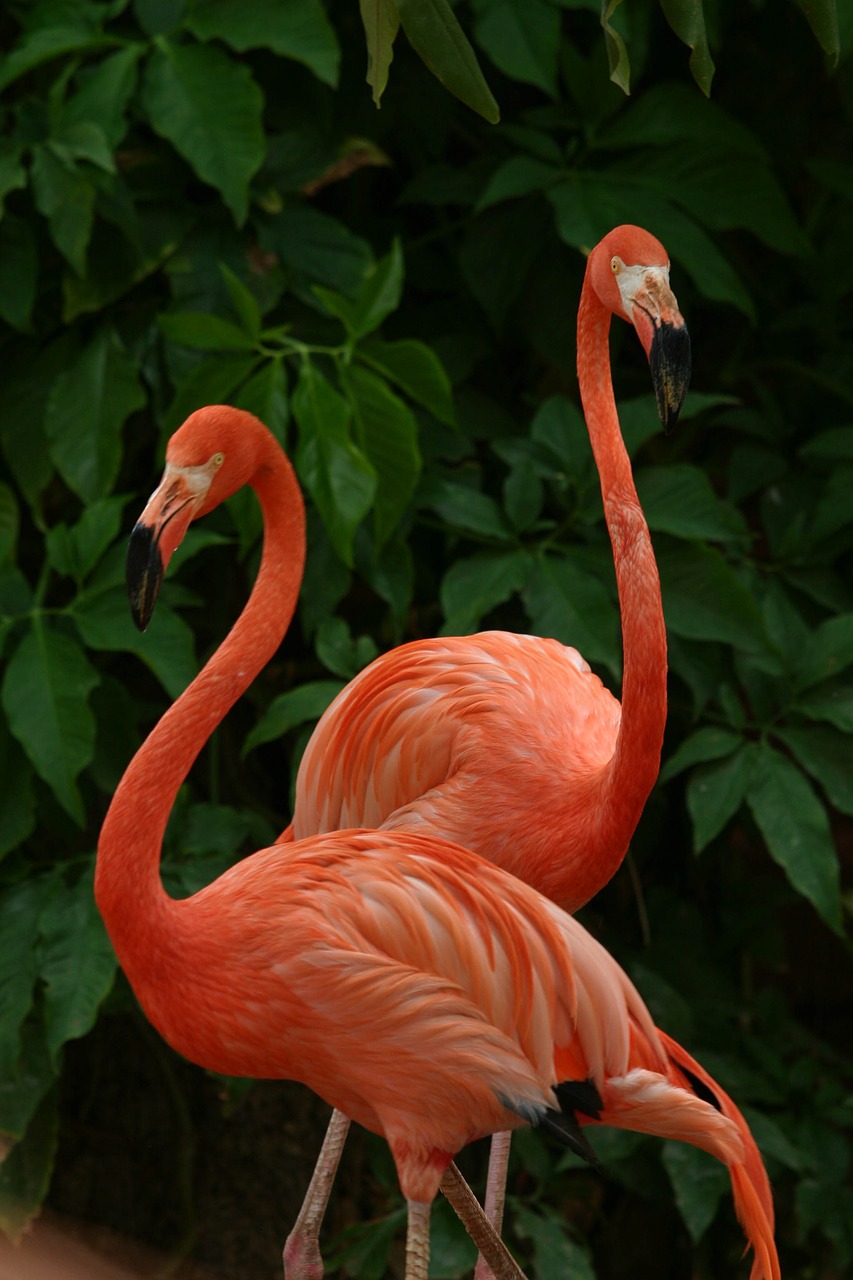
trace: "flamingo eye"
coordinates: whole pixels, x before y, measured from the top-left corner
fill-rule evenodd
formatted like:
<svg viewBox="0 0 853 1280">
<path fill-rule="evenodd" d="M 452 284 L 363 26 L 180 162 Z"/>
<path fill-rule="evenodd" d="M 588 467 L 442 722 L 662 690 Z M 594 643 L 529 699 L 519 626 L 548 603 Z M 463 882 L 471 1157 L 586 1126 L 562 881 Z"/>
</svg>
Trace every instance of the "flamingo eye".
<svg viewBox="0 0 853 1280">
<path fill-rule="evenodd" d="M 614 275 L 618 275 L 622 268 L 622 263 L 618 257 L 614 256 L 611 260 L 610 267 Z"/>
<path fill-rule="evenodd" d="M 225 456 L 223 452 L 216 452 L 211 459 L 211 464 L 218 469 L 223 464 Z"/>
</svg>

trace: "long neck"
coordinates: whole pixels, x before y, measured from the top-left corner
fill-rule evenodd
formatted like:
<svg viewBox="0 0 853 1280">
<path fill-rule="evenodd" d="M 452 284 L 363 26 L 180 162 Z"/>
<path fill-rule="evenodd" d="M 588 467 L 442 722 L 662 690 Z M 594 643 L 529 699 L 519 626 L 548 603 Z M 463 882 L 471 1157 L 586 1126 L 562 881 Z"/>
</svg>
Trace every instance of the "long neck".
<svg viewBox="0 0 853 1280">
<path fill-rule="evenodd" d="M 666 676 L 667 666 L 666 637 L 658 572 L 648 528 L 640 505 L 618 421 L 610 368 L 609 338 L 610 314 L 593 290 L 587 270 L 578 316 L 578 373 L 582 401 L 600 480 L 605 517 L 612 545 L 620 609 L 623 646 L 622 716 L 614 754 L 602 777 L 597 811 L 600 817 L 599 846 L 603 854 L 621 860 L 658 774 L 667 707 Z"/>
<path fill-rule="evenodd" d="M 304 506 L 292 467 L 281 452 L 271 447 L 250 483 L 259 497 L 264 517 L 264 546 L 260 569 L 249 600 L 229 635 L 192 683 L 164 715 L 133 758 L 119 784 L 103 824 L 98 850 L 95 884 L 96 899 L 121 964 L 143 972 L 157 954 L 168 948 L 170 911 L 174 905 L 163 889 L 159 868 L 164 830 L 178 792 L 200 751 L 222 719 L 278 648 L 292 618 L 301 584 L 305 552 Z"/>
</svg>

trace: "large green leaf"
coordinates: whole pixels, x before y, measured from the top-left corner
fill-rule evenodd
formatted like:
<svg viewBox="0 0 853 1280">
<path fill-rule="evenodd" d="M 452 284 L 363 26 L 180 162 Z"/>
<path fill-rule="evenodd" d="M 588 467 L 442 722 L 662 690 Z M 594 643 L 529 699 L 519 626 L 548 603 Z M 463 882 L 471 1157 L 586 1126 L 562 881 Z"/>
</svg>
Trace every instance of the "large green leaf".
<svg viewBox="0 0 853 1280">
<path fill-rule="evenodd" d="M 691 49 L 690 68 L 696 82 L 705 94 L 709 96 L 715 68 L 709 49 L 705 20 L 703 0 L 660 0 L 665 16 L 675 32 Z"/>
<path fill-rule="evenodd" d="M 409 505 L 421 471 L 421 459 L 417 439 L 417 423 L 412 412 L 384 381 L 369 370 L 353 365 L 346 372 L 345 383 L 360 446 L 376 472 L 377 483 L 374 511 L 376 547 L 381 547 L 400 522 Z"/>
<path fill-rule="evenodd" d="M 661 1157 L 670 1179 L 680 1213 L 693 1241 L 700 1240 L 715 1216 L 718 1206 L 729 1190 L 729 1178 L 725 1166 L 705 1152 L 685 1143 L 669 1140 L 664 1143 Z"/>
<path fill-rule="evenodd" d="M 72 5 L 55 6 L 53 13 L 46 13 L 43 5 L 41 14 L 36 14 L 31 28 L 25 31 L 15 47 L 11 49 L 0 67 L 0 91 L 37 67 L 64 54 L 94 50 L 110 42 L 102 36 L 101 26 L 107 15 L 104 4 L 82 2 Z"/>
<path fill-rule="evenodd" d="M 58 1120 L 56 1094 L 50 1093 L 43 1097 L 35 1112 L 25 1135 L 13 1148 L 0 1167 L 0 1230 L 14 1242 L 19 1243 L 28 1226 L 36 1216 L 47 1193 L 53 1171 L 58 1139 Z"/>
<path fill-rule="evenodd" d="M 501 508 L 491 496 L 463 484 L 435 476 L 426 478 L 419 495 L 422 503 L 433 509 L 442 519 L 455 528 L 484 540 L 510 543 L 515 541 L 513 531 Z"/>
<path fill-rule="evenodd" d="M 116 957 L 95 903 L 92 870 L 80 877 L 73 887 L 59 886 L 41 912 L 39 923 L 41 938 L 39 950 L 39 969 L 45 988 L 45 1015 L 48 1048 L 55 1060 L 62 1045 L 87 1033 L 94 1023 L 99 1008 L 112 986 L 117 966 Z"/>
<path fill-rule="evenodd" d="M 445 620 L 440 632 L 444 635 L 465 635 L 480 629 L 487 614 L 523 588 L 531 568 L 531 557 L 521 549 L 507 552 L 491 552 L 457 560 L 450 566 L 441 583 L 440 597 Z"/>
<path fill-rule="evenodd" d="M 685 538 L 708 539 L 714 541 L 743 541 L 747 535 L 746 523 L 737 508 L 717 497 L 706 474 L 697 467 L 686 464 L 672 464 L 641 470 L 636 477 L 638 495 L 650 528 Z"/>
<path fill-rule="evenodd" d="M 840 53 L 841 45 L 839 33 L 839 20 L 837 8 L 837 0 L 797 0 L 797 4 L 806 17 L 815 36 L 825 53 L 837 61 Z"/>
<path fill-rule="evenodd" d="M 552 97 L 556 97 L 561 15 L 558 7 L 544 0 L 498 0 L 479 10 L 474 26 L 475 39 L 499 69 L 512 78 L 536 86 Z"/>
<path fill-rule="evenodd" d="M 823 788 L 833 806 L 843 813 L 853 815 L 853 771 L 850 766 L 850 738 L 828 724 L 777 728 L 776 735 L 792 752 L 798 762 Z"/>
<path fill-rule="evenodd" d="M 173 699 L 180 695 L 197 672 L 193 632 L 184 620 L 160 598 L 152 624 L 144 635 L 132 624 L 126 592 L 122 585 L 105 589 L 92 588 L 80 594 L 73 603 L 71 613 L 85 643 L 89 648 L 100 651 L 121 651 L 133 653 L 153 672 Z"/>
<path fill-rule="evenodd" d="M 301 685 L 274 698 L 247 736 L 243 745 L 243 756 L 264 743 L 278 739 L 292 729 L 317 720 L 344 686 L 342 681 L 318 680 Z"/>
<path fill-rule="evenodd" d="M 403 285 L 403 258 L 399 242 L 395 241 L 389 254 L 367 272 L 356 299 L 352 300 L 332 291 L 317 287 L 314 291 L 330 313 L 341 319 L 351 340 L 356 341 L 379 328 L 385 318 L 399 306 Z"/>
<path fill-rule="evenodd" d="M 752 594 L 717 550 L 699 543 L 675 543 L 664 537 L 655 540 L 667 626 L 682 637 L 699 640 L 722 641 L 748 652 L 762 651 L 767 644 L 760 611 Z"/>
<path fill-rule="evenodd" d="M 719 835 L 744 802 L 754 764 L 753 750 L 740 746 L 735 751 L 700 764 L 691 775 L 687 783 L 686 802 L 692 823 L 694 851 L 698 854 Z"/>
<path fill-rule="evenodd" d="M 53 627 L 37 613 L 9 661 L 2 687 L 2 701 L 12 733 L 21 743 L 35 768 L 73 819 L 82 826 L 86 817 L 76 782 L 79 773 L 93 757 L 96 725 L 87 698 L 99 680 L 81 648 L 71 637 Z"/>
<path fill-rule="evenodd" d="M 454 426 L 455 418 L 450 380 L 439 358 L 433 350 L 424 343 L 409 338 L 387 343 L 374 336 L 356 347 L 356 359 L 380 373 L 404 391 L 409 398 L 425 408 L 442 423 Z"/>
<path fill-rule="evenodd" d="M 57 525 L 49 532 L 46 542 L 49 563 L 59 573 L 71 577 L 79 583 L 91 572 L 107 549 L 114 543 L 122 523 L 125 500 L 123 496 L 97 500 L 86 508 L 75 525 L 70 530 L 63 524 Z"/>
<path fill-rule="evenodd" d="M 845 613 L 826 620 L 811 634 L 800 652 L 797 667 L 798 682 L 801 688 L 808 688 L 837 676 L 853 663 L 853 613 Z"/>
<path fill-rule="evenodd" d="M 34 828 L 36 819 L 32 769 L 16 741 L 2 724 L 0 728 L 0 858 L 25 841 Z"/>
<path fill-rule="evenodd" d="M 250 6 L 242 0 L 205 0 L 193 8 L 186 26 L 202 40 L 220 39 L 239 52 L 254 48 L 267 48 L 280 56 L 303 63 L 322 81 L 333 87 L 338 83 L 340 51 L 336 36 L 320 0 L 287 0 L 286 5 L 277 0 L 253 0 Z"/>
<path fill-rule="evenodd" d="M 33 878 L 8 886 L 0 897 L 0 1077 L 7 1077 L 17 1072 L 21 1047 L 21 1027 L 32 1005 L 38 971 L 36 956 L 39 917 L 50 882 L 43 878 Z"/>
<path fill-rule="evenodd" d="M 604 31 L 611 80 L 627 94 L 630 90 L 630 63 L 628 51 L 624 38 L 613 22 L 614 15 L 622 0 L 602 0 L 601 9 L 601 24 Z"/>
<path fill-rule="evenodd" d="M 205 359 L 193 367 L 177 386 L 175 394 L 164 416 L 164 426 L 172 432 L 195 410 L 207 404 L 221 404 L 233 401 L 238 388 L 247 382 L 257 369 L 262 359 L 256 351 L 232 354 L 221 354 Z"/>
<path fill-rule="evenodd" d="M 613 674 L 621 669 L 618 624 L 613 597 L 604 584 L 572 559 L 557 555 L 539 556 L 522 594 L 534 631 L 538 634 L 554 638 L 577 649 L 587 661 L 604 663 Z"/>
<path fill-rule="evenodd" d="M 372 255 L 366 242 L 351 231 L 342 223 L 317 209 L 293 206 L 282 210 L 264 224 L 261 234 L 261 245 L 275 253 L 297 278 L 326 285 L 349 296 L 356 296 L 372 264 Z"/>
<path fill-rule="evenodd" d="M 732 754 L 742 742 L 740 736 L 728 730 L 706 725 L 686 737 L 668 759 L 661 771 L 661 781 L 667 781 L 684 770 L 698 764 L 721 759 Z"/>
<path fill-rule="evenodd" d="M 208 313 L 183 311 L 164 314 L 158 317 L 159 326 L 170 341 L 199 351 L 253 351 L 256 347 L 256 341 L 242 328 L 227 319 Z"/>
<path fill-rule="evenodd" d="M 371 87 L 373 101 L 378 108 L 387 85 L 390 67 L 393 57 L 393 45 L 399 29 L 399 15 L 397 0 L 360 0 L 360 10 L 366 36 L 368 56 L 367 82 Z"/>
<path fill-rule="evenodd" d="M 84 276 L 86 269 L 86 255 L 93 229 L 96 192 L 95 186 L 77 166 L 64 161 L 48 143 L 34 148 L 32 168 L 32 184 L 36 207 L 48 219 L 52 240 L 78 276 Z"/>
<path fill-rule="evenodd" d="M 180 44 L 160 38 L 145 66 L 141 94 L 153 128 L 174 145 L 201 179 L 218 189 L 238 224 L 244 223 L 248 210 L 249 183 L 263 161 L 265 147 L 261 121 L 264 99 L 248 68 L 235 61 L 213 44 L 200 45 Z"/>
<path fill-rule="evenodd" d="M 235 405 L 252 413 L 265 423 L 280 442 L 284 443 L 289 414 L 286 367 L 283 358 L 274 358 L 265 361 L 242 386 L 234 398 Z"/>
<path fill-rule="evenodd" d="M 346 564 L 352 564 L 354 532 L 373 505 L 377 482 L 374 468 L 350 437 L 351 412 L 347 402 L 311 362 L 306 360 L 302 366 L 292 401 L 293 412 L 299 426 L 299 444 L 296 456 L 296 464 L 300 477 L 313 497 L 337 553 Z"/>
<path fill-rule="evenodd" d="M 400 22 L 409 41 L 429 69 L 449 91 L 491 123 L 497 123 L 499 119 L 499 108 L 489 89 L 472 48 L 452 10 L 448 0 L 398 0 Z"/>
<path fill-rule="evenodd" d="M 136 87 L 138 62 L 144 51 L 144 45 L 140 43 L 127 45 L 103 58 L 95 67 L 91 68 L 82 83 L 63 105 L 61 121 L 67 127 L 80 122 L 97 122 L 112 150 L 117 147 L 126 132 L 127 124 L 125 113 Z"/>
<path fill-rule="evenodd" d="M 74 363 L 60 373 L 53 385 L 47 402 L 45 422 L 52 457 L 58 469 L 71 488 L 87 502 L 102 497 L 111 489 L 121 461 L 122 445 L 121 429 L 128 416 L 146 402 L 135 362 L 127 354 L 114 331 L 109 326 L 102 326 Z"/>
<path fill-rule="evenodd" d="M 754 766 L 746 796 L 749 806 L 773 857 L 784 870 L 795 889 L 812 903 L 825 921 L 835 930 L 841 930 L 841 910 L 838 858 L 834 847 L 827 813 L 802 772 L 783 755 L 767 744 L 762 744 L 756 749 Z"/>
</svg>

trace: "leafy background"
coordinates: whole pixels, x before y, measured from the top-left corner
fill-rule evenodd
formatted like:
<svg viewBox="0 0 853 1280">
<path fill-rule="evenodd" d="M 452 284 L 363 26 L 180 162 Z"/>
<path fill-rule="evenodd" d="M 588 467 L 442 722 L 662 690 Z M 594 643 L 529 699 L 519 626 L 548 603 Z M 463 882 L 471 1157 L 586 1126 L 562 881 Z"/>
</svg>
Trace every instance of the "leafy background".
<svg viewBox="0 0 853 1280">
<path fill-rule="evenodd" d="M 309 504 L 309 565 L 297 620 L 279 654 L 218 733 L 184 790 L 169 830 L 163 873 L 172 892 L 189 892 L 285 825 L 292 774 L 313 721 L 339 687 L 378 652 L 411 637 L 495 626 L 556 636 L 576 645 L 618 690 L 621 658 L 611 556 L 574 377 L 574 321 L 586 250 L 614 223 L 637 220 L 664 239 L 695 348 L 693 388 L 676 434 L 660 437 L 641 351 L 617 332 L 612 353 L 623 424 L 660 564 L 670 645 L 670 715 L 662 773 L 624 867 L 582 916 L 635 977 L 658 1019 L 712 1070 L 753 1123 L 776 1189 L 783 1272 L 828 1280 L 853 1268 L 850 907 L 853 697 L 853 427 L 850 4 L 671 0 L 471 0 L 455 13 L 441 0 L 252 0 L 13 0 L 3 10 L 0 260 L 3 479 L 0 483 L 0 792 L 0 1226 L 15 1237 L 42 1202 L 248 1279 L 272 1277 L 320 1138 L 326 1110 L 297 1087 L 213 1080 L 176 1059 L 147 1028 L 120 974 L 91 901 L 97 828 L 128 756 L 238 613 L 258 561 L 259 515 L 243 494 L 193 532 L 176 561 L 150 632 L 133 632 L 123 591 L 123 539 L 159 474 L 163 441 L 194 406 L 227 400 L 258 412 L 293 453 Z M 601 1130 L 602 1178 L 533 1134 L 520 1135 L 512 1168 L 507 1237 L 532 1275 L 607 1279 L 747 1274 L 722 1168 L 686 1147 Z M 350 1143 L 325 1242 L 330 1264 L 367 1278 L 393 1269 L 403 1223 L 391 1165 L 382 1143 L 362 1133 Z M 471 1254 L 439 1204 L 433 1274 L 463 1275 Z M 464 1167 L 479 1178 L 483 1152 L 471 1151 Z"/>
</svg>

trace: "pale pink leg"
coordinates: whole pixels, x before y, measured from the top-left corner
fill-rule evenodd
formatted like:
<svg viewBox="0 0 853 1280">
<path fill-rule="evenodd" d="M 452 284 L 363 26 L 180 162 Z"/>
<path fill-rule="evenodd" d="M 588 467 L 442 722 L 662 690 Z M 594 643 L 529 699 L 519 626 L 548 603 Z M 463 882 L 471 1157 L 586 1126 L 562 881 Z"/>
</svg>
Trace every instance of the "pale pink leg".
<svg viewBox="0 0 853 1280">
<path fill-rule="evenodd" d="M 407 1203 L 408 1209 L 405 1280 L 427 1280 L 429 1268 L 430 1238 L 430 1221 L 431 1205 L 409 1200 Z"/>
<path fill-rule="evenodd" d="M 511 1131 L 505 1131 L 492 1135 L 484 1207 L 485 1215 L 497 1236 L 501 1236 L 505 1200 L 506 1184 L 511 1141 Z M 494 1274 L 482 1252 L 478 1258 L 473 1280 L 494 1280 Z"/>
<path fill-rule="evenodd" d="M 494 1276 L 494 1280 L 524 1280 L 523 1273 L 488 1220 L 470 1188 L 454 1164 L 450 1164 L 441 1182 L 441 1189 L 462 1222 L 471 1238 L 490 1268 L 489 1274 Z"/>
<path fill-rule="evenodd" d="M 322 1280 L 324 1270 L 319 1247 L 319 1233 L 328 1203 L 330 1194 L 350 1125 L 349 1119 L 336 1109 L 332 1114 L 318 1160 L 296 1222 L 286 1241 L 283 1253 L 284 1280 Z"/>
</svg>

